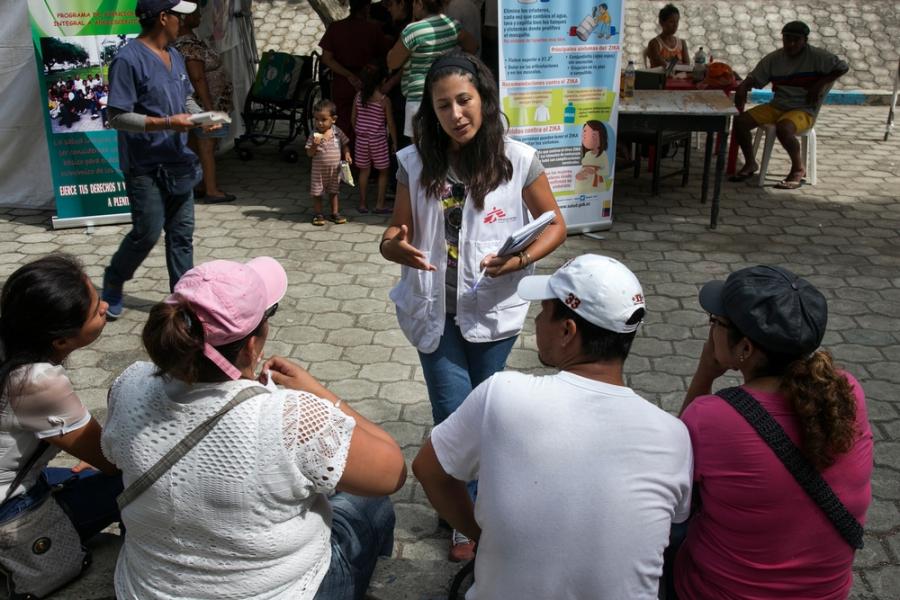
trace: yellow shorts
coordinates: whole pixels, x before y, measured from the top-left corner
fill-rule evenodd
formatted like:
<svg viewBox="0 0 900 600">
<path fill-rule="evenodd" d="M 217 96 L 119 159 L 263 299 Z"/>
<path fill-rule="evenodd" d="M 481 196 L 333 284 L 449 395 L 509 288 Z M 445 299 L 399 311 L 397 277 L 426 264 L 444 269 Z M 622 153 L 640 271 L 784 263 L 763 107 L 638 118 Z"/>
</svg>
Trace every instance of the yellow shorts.
<svg viewBox="0 0 900 600">
<path fill-rule="evenodd" d="M 798 134 L 804 132 L 812 127 L 815 119 L 811 114 L 801 110 L 782 111 L 768 104 L 761 104 L 746 111 L 758 125 L 776 124 L 780 121 L 787 120 L 793 123 Z"/>
</svg>

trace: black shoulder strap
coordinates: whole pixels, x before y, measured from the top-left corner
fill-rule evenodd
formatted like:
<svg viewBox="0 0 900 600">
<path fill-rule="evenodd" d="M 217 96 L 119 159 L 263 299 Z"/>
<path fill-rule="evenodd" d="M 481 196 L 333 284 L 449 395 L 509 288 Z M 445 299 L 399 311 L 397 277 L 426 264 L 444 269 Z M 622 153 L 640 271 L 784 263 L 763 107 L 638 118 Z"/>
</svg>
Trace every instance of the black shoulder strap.
<svg viewBox="0 0 900 600">
<path fill-rule="evenodd" d="M 42 454 L 46 451 L 50 444 L 45 440 L 41 440 L 33 453 L 22 467 L 18 471 L 15 478 L 8 489 L 6 495 L 3 500 L 4 503 L 10 498 L 13 493 L 20 485 L 28 473 Z"/>
<path fill-rule="evenodd" d="M 818 472 L 790 439 L 782 427 L 760 404 L 753 396 L 739 387 L 734 387 L 720 390 L 716 394 L 730 404 L 757 432 L 769 446 L 802 488 L 821 509 L 832 523 L 840 534 L 853 549 L 862 549 L 864 528 L 849 511 Z"/>
</svg>

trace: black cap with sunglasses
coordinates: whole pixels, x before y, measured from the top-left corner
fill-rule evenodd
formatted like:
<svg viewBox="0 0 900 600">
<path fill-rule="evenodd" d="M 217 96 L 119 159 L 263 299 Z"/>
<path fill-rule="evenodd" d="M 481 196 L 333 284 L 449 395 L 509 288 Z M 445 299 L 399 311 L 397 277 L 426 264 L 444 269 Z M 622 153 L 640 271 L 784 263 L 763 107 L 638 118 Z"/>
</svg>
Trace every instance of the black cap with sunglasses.
<svg viewBox="0 0 900 600">
<path fill-rule="evenodd" d="M 710 281 L 703 286 L 699 295 L 699 303 L 708 313 L 726 317 L 738 331 L 769 353 L 790 357 L 806 356 L 818 348 L 824 336 L 827 322 L 827 303 L 825 297 L 810 283 L 784 268 L 763 265 L 742 269 L 733 273 L 724 281 Z"/>
</svg>

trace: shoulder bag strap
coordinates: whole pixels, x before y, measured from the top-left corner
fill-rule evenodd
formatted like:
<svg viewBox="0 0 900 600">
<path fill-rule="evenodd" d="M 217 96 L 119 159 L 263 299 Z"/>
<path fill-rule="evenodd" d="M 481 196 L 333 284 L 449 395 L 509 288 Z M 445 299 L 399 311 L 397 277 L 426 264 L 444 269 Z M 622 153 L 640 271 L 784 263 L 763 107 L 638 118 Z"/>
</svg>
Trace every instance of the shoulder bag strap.
<svg viewBox="0 0 900 600">
<path fill-rule="evenodd" d="M 762 406 L 753 396 L 739 387 L 733 387 L 720 390 L 716 394 L 730 404 L 757 432 L 769 446 L 802 488 L 822 510 L 848 544 L 855 549 L 861 549 L 863 545 L 863 527 L 840 500 L 828 484 L 789 438 L 781 426 Z"/>
<path fill-rule="evenodd" d="M 0 504 L 5 503 L 12 495 L 15 490 L 20 486 L 22 482 L 39 458 L 49 447 L 49 443 L 45 440 L 41 440 L 35 450 L 24 465 L 20 468 L 7 491 L 6 495 Z"/>
<path fill-rule="evenodd" d="M 117 502 L 120 512 L 154 483 L 208 434 L 225 414 L 241 403 L 251 398 L 268 392 L 269 390 L 261 386 L 251 386 L 240 391 L 226 404 L 214 414 L 194 429 L 183 439 L 158 460 L 151 468 L 135 481 L 117 497 Z"/>
</svg>

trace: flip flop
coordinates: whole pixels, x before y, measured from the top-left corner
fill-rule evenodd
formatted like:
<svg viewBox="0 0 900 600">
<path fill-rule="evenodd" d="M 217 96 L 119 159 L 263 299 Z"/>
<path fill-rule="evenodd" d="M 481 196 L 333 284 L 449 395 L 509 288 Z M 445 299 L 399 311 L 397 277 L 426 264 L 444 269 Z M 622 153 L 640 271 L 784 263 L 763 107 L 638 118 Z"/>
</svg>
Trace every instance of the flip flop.
<svg viewBox="0 0 900 600">
<path fill-rule="evenodd" d="M 792 190 L 799 189 L 806 181 L 802 179 L 798 181 L 790 181 L 785 179 L 781 181 L 774 185 L 774 189 Z"/>
<path fill-rule="evenodd" d="M 734 182 L 742 182 L 747 180 L 756 175 L 757 171 L 755 170 L 749 173 L 737 173 L 729 177 L 727 181 Z"/>
<path fill-rule="evenodd" d="M 359 207 L 356 209 L 359 214 L 366 214 L 370 212 L 368 208 L 366 207 Z"/>
<path fill-rule="evenodd" d="M 389 207 L 384 207 L 386 208 L 375 208 L 374 211 L 375 214 L 385 215 L 386 214 L 391 214 L 393 211 L 393 209 Z"/>
</svg>

